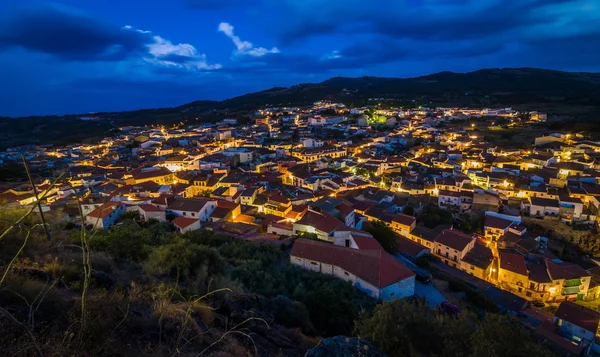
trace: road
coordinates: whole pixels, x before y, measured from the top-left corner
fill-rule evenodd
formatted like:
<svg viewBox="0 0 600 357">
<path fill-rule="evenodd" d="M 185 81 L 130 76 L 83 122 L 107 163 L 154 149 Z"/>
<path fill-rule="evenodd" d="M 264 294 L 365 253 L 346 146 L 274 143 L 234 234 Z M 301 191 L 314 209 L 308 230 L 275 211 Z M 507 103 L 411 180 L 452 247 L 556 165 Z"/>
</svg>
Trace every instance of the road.
<svg viewBox="0 0 600 357">
<path fill-rule="evenodd" d="M 445 296 L 435 287 L 432 283 L 424 284 L 416 280 L 415 283 L 415 296 L 422 298 L 424 298 L 428 306 L 434 308 L 442 302 L 446 300 Z M 400 255 L 396 255 L 395 258 L 405 265 L 408 268 L 414 271 L 420 271 L 429 274 L 426 270 L 420 268 L 408 259 Z"/>
</svg>

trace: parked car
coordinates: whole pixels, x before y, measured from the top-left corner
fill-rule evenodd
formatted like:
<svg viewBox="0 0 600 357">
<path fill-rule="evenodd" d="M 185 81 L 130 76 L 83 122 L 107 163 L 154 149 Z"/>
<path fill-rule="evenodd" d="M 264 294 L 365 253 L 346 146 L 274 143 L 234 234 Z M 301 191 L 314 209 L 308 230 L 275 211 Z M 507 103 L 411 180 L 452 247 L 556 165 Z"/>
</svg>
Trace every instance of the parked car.
<svg viewBox="0 0 600 357">
<path fill-rule="evenodd" d="M 420 282 L 424 284 L 426 284 L 430 283 L 431 279 L 431 275 L 428 273 L 421 271 L 416 270 L 415 273 L 415 279 Z"/>
<path fill-rule="evenodd" d="M 545 303 L 539 300 L 534 300 L 536 301 L 532 301 L 531 304 L 536 307 L 541 308 L 545 307 L 546 305 Z"/>
</svg>

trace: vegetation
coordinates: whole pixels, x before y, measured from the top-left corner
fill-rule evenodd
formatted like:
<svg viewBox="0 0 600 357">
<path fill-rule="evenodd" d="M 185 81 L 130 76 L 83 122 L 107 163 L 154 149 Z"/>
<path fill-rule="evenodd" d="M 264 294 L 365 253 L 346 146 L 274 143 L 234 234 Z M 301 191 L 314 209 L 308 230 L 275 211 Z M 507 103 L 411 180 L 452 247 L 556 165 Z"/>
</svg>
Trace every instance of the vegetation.
<svg viewBox="0 0 600 357">
<path fill-rule="evenodd" d="M 370 222 L 366 230 L 373 235 L 373 236 L 386 251 L 391 254 L 396 254 L 399 252 L 398 243 L 397 244 L 398 237 L 396 233 L 385 223 L 381 221 L 376 221 L 374 222 Z"/>
<path fill-rule="evenodd" d="M 473 313 L 464 313 L 455 319 L 428 308 L 419 302 L 397 301 L 374 306 L 375 302 L 348 283 L 320 274 L 299 269 L 289 265 L 287 253 L 276 245 L 249 242 L 203 230 L 174 235 L 166 224 L 158 222 L 138 223 L 133 216 L 108 231 L 85 232 L 54 224 L 49 226 L 51 239 L 46 239 L 38 217 L 23 210 L 2 210 L 0 216 L 0 301 L 0 349 L 15 355 L 133 355 L 148 356 L 181 354 L 206 356 L 279 355 L 300 356 L 317 341 L 309 336 L 360 335 L 390 355 L 487 355 L 496 356 L 521 355 L 544 356 L 549 353 L 512 319 L 488 313 L 482 321 Z M 485 311 L 494 311 L 489 301 L 469 287 L 457 284 L 467 295 L 467 299 Z M 375 237 L 389 239 L 393 233 L 385 224 L 376 223 L 370 226 Z M 54 222 L 51 211 L 46 219 Z"/>
<path fill-rule="evenodd" d="M 356 334 L 370 341 L 378 348 L 392 357 L 399 356 L 493 356 L 552 356 L 551 352 L 533 337 L 520 322 L 508 316 L 488 314 L 482 319 L 469 312 L 463 312 L 456 318 L 429 308 L 422 302 L 393 301 L 389 303 L 385 302 L 376 306 L 372 313 L 362 312 L 356 326 Z"/>
<path fill-rule="evenodd" d="M 434 228 L 439 225 L 451 225 L 453 222 L 453 216 L 451 212 L 447 210 L 438 208 L 433 206 L 430 206 L 425 209 L 423 213 L 419 218 L 427 228 Z"/>
<path fill-rule="evenodd" d="M 308 336 L 330 336 L 351 333 L 359 311 L 371 309 L 376 302 L 344 281 L 291 266 L 285 251 L 275 245 L 248 242 L 202 230 L 179 235 L 171 232 L 165 224 L 156 221 L 140 224 L 132 216 L 108 231 L 88 232 L 89 262 L 82 259 L 81 231 L 56 225 L 51 226 L 51 241 L 46 240 L 36 216 L 30 215 L 0 239 L 0 272 L 8 272 L 0 285 L 0 325 L 3 331 L 15 331 L 0 337 L 0 349 L 14 348 L 29 351 L 37 344 L 43 354 L 84 355 L 171 355 L 179 349 L 197 355 L 207 348 L 205 355 L 217 351 L 233 356 L 253 354 L 255 340 L 263 341 L 262 349 L 275 356 L 280 348 L 291 349 L 284 355 L 301 355 L 314 343 Z M 25 212 L 4 210 L 0 218 L 0 229 L 5 230 Z M 23 238 L 30 231 L 25 245 Z"/>
</svg>

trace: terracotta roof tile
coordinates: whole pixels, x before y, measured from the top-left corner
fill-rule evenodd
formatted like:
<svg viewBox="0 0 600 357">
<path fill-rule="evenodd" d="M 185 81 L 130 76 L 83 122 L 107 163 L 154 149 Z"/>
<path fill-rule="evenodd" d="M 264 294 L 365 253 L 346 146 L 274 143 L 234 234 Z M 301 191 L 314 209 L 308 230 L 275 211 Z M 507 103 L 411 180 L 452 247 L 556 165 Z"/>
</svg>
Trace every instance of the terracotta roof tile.
<svg viewBox="0 0 600 357">
<path fill-rule="evenodd" d="M 294 244 L 291 254 L 290 255 L 337 266 L 359 277 L 369 283 L 379 288 L 383 288 L 397 282 L 414 276 L 414 273 L 399 262 L 383 250 L 361 250 L 337 246 L 331 244 L 302 239 L 298 239 Z"/>
</svg>

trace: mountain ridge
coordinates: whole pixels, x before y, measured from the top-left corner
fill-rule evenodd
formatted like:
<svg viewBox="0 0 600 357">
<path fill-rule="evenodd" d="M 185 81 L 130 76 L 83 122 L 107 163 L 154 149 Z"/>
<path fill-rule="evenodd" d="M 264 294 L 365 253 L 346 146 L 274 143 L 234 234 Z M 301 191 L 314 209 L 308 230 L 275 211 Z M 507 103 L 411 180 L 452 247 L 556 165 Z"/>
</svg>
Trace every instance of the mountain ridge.
<svg viewBox="0 0 600 357">
<path fill-rule="evenodd" d="M 186 124 L 216 122 L 225 118 L 247 118 L 248 114 L 265 106 L 281 107 L 310 105 L 316 101 L 327 100 L 354 106 L 373 105 L 369 98 L 382 98 L 394 101 L 393 106 L 410 106 L 419 105 L 449 107 L 512 107 L 518 110 L 529 111 L 533 110 L 544 111 L 561 120 L 575 120 L 593 129 L 600 117 L 600 72 L 569 72 L 526 67 L 528 68 L 492 68 L 463 73 L 445 71 L 423 76 L 403 78 L 365 76 L 361 77 L 333 77 L 318 83 L 304 83 L 286 87 L 275 87 L 219 101 L 199 100 L 173 107 L 115 112 L 98 112 L 94 114 L 105 119 L 97 122 L 83 122 L 78 118 L 89 113 L 60 116 L 42 116 L 14 118 L 0 118 L 0 148 L 30 144 L 61 144 L 93 140 L 107 135 L 110 129 L 127 126 Z"/>
</svg>

